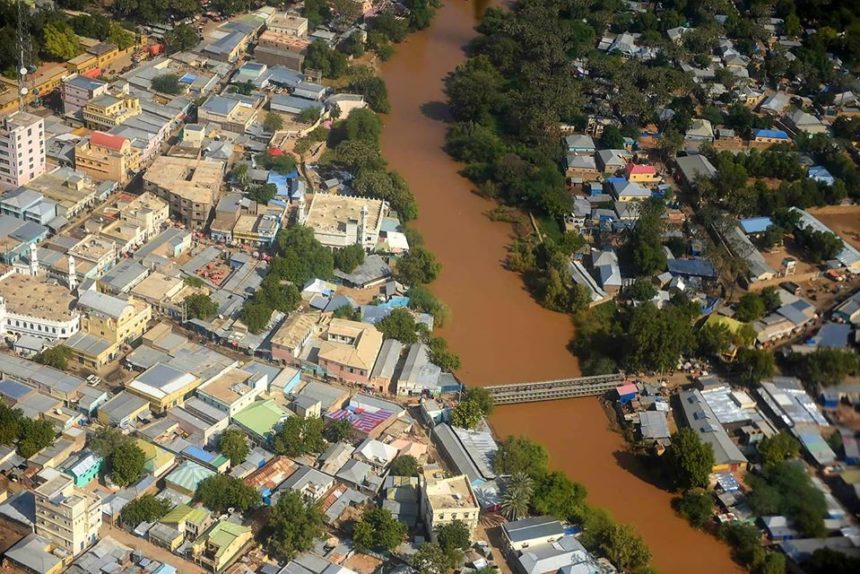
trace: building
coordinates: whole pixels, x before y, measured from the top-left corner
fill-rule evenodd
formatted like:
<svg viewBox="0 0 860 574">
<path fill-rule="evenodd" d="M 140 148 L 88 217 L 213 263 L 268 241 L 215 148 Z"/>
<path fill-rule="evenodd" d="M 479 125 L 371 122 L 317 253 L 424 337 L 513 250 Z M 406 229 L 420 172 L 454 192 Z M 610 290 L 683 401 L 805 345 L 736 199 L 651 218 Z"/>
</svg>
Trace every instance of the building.
<svg viewBox="0 0 860 574">
<path fill-rule="evenodd" d="M 383 342 L 383 336 L 373 325 L 349 320 L 335 318 L 331 320 L 325 338 L 321 341 L 318 356 L 318 365 L 330 376 L 346 382 L 365 385 L 369 383 L 370 375 Z"/>
<path fill-rule="evenodd" d="M 73 463 L 65 469 L 65 473 L 73 478 L 75 486 L 81 488 L 85 487 L 97 477 L 103 465 L 104 459 L 95 453 L 90 452 L 82 455 Z"/>
<path fill-rule="evenodd" d="M 51 200 L 45 199 L 43 195 L 35 191 L 22 187 L 3 194 L 0 198 L 0 213 L 8 216 L 45 226 L 57 216 L 57 204 Z"/>
<path fill-rule="evenodd" d="M 0 280 L 0 331 L 20 335 L 28 335 L 51 341 L 56 340 L 67 339 L 76 333 L 80 326 L 80 315 L 74 308 L 74 297 L 65 287 L 47 282 L 42 278 L 23 274 L 12 274 Z"/>
<path fill-rule="evenodd" d="M 105 82 L 82 75 L 74 75 L 63 80 L 61 91 L 61 95 L 63 103 L 63 114 L 72 116 L 77 115 L 86 105 L 89 101 L 107 93 L 109 85 Z"/>
<path fill-rule="evenodd" d="M 416 343 L 410 346 L 396 384 L 396 395 L 403 396 L 421 395 L 428 394 L 434 397 L 440 390 L 440 384 L 441 368 L 430 361 L 430 348 L 423 343 Z"/>
<path fill-rule="evenodd" d="M 234 423 L 248 433 L 250 437 L 254 439 L 259 443 L 265 443 L 282 421 L 289 417 L 290 413 L 282 408 L 272 399 L 258 401 L 238 412 L 232 418 Z"/>
<path fill-rule="evenodd" d="M 678 169 L 681 182 L 689 186 L 693 186 L 699 177 L 707 179 L 714 177 L 718 173 L 716 169 L 706 157 L 701 155 L 694 155 L 690 156 L 685 156 L 676 158 L 676 164 Z"/>
<path fill-rule="evenodd" d="M 69 167 L 61 167 L 32 179 L 25 184 L 26 188 L 40 193 L 47 199 L 51 200 L 57 204 L 57 214 L 71 219 L 85 209 L 95 204 L 97 197 L 98 187 L 90 177 Z"/>
<path fill-rule="evenodd" d="M 403 346 L 401 342 L 395 339 L 387 339 L 383 343 L 372 371 L 369 382 L 373 389 L 377 390 L 381 393 L 390 393 L 395 374 L 403 350 Z"/>
<path fill-rule="evenodd" d="M 277 33 L 300 38 L 307 38 L 308 30 L 308 19 L 294 14 L 284 13 L 273 16 L 266 24 L 267 30 Z"/>
<path fill-rule="evenodd" d="M 373 249 L 377 244 L 383 220 L 388 211 L 388 204 L 383 200 L 319 193 L 313 196 L 307 215 L 300 214 L 299 218 L 304 218 L 304 224 L 313 229 L 316 238 L 324 245 L 331 248 L 340 248 L 359 243 L 367 250 Z"/>
<path fill-rule="evenodd" d="M 589 553 L 578 539 L 573 536 L 565 536 L 558 540 L 550 543 L 536 545 L 522 551 L 516 562 L 516 574 L 547 574 L 559 572 L 567 574 L 595 574 L 603 572 L 609 573 L 619 571 L 603 559 L 598 561 Z"/>
<path fill-rule="evenodd" d="M 165 156 L 159 156 L 144 175 L 144 189 L 165 200 L 169 205 L 170 215 L 194 229 L 202 229 L 207 223 L 210 213 L 219 200 L 224 174 L 225 162 L 196 159 L 190 159 Z"/>
<path fill-rule="evenodd" d="M 55 544 L 46 538 L 30 533 L 5 551 L 4 557 L 15 572 L 20 571 L 38 574 L 58 574 L 65 569 L 63 560 L 54 553 Z"/>
<path fill-rule="evenodd" d="M 109 130 L 114 127 L 122 124 L 133 117 L 140 115 L 142 111 L 139 98 L 123 92 L 117 92 L 113 94 L 108 93 L 95 97 L 85 105 L 82 112 L 84 122 L 90 129 Z"/>
<path fill-rule="evenodd" d="M 558 520 L 547 516 L 531 517 L 502 524 L 502 530 L 507 546 L 516 553 L 532 546 L 551 543 L 561 539 L 564 535 L 564 528 Z"/>
<path fill-rule="evenodd" d="M 714 412 L 703 396 L 701 390 L 683 390 L 679 394 L 679 398 L 687 425 L 696 432 L 702 442 L 711 445 L 714 453 L 714 464 L 712 472 L 734 471 L 746 469 L 748 461 L 738 447 L 731 439 Z"/>
<path fill-rule="evenodd" d="M 261 393 L 266 390 L 268 378 L 263 372 L 253 373 L 240 369 L 231 369 L 197 389 L 196 394 L 203 401 L 214 406 L 231 417 L 251 405 Z"/>
<path fill-rule="evenodd" d="M 129 180 L 140 168 L 140 155 L 139 150 L 133 147 L 127 138 L 95 130 L 88 139 L 82 139 L 75 147 L 75 169 L 88 175 L 98 181 L 113 180 L 124 186 Z"/>
<path fill-rule="evenodd" d="M 46 167 L 46 157 L 44 123 L 43 118 L 22 111 L 18 111 L 0 118 L 0 189 L 7 189 L 16 188 L 45 173 Z"/>
<path fill-rule="evenodd" d="M 246 96 L 241 94 L 233 93 L 234 94 L 214 95 L 208 98 L 198 109 L 198 122 L 202 124 L 211 123 L 217 124 L 224 130 L 241 134 L 246 132 L 256 117 L 263 100 L 258 96 L 252 95 Z"/>
<path fill-rule="evenodd" d="M 207 531 L 194 541 L 191 547 L 191 552 L 195 562 L 214 572 L 220 572 L 228 565 L 253 538 L 252 529 L 222 518 L 210 527 Z"/>
<path fill-rule="evenodd" d="M 126 427 L 133 426 L 137 420 L 150 417 L 150 407 L 149 402 L 142 398 L 126 391 L 122 391 L 112 397 L 105 403 L 99 407 L 97 415 L 99 421 L 102 425 L 109 426 Z"/>
<path fill-rule="evenodd" d="M 478 524 L 480 508 L 477 499 L 467 476 L 459 475 L 447 478 L 440 474 L 431 474 L 425 477 L 422 493 L 422 500 L 421 507 L 424 513 L 424 523 L 432 540 L 436 541 L 437 529 L 456 520 L 462 521 L 471 532 Z"/>
<path fill-rule="evenodd" d="M 72 477 L 60 474 L 35 489 L 36 519 L 35 528 L 36 534 L 49 540 L 73 555 L 79 554 L 86 548 L 97 541 L 102 523 L 101 501 L 97 495 L 80 490 L 75 486 Z"/>
<path fill-rule="evenodd" d="M 122 344 L 134 341 L 143 335 L 147 328 L 151 315 L 151 307 L 146 303 L 133 299 L 123 299 L 95 291 L 85 291 L 81 296 L 78 302 L 78 308 L 84 315 L 81 321 L 81 328 L 91 334 L 104 338 L 112 344 Z"/>
<path fill-rule="evenodd" d="M 171 408 L 182 405 L 187 395 L 194 391 L 202 382 L 198 377 L 193 374 L 164 363 L 157 363 L 129 383 L 127 387 L 128 391 L 148 401 L 153 411 L 157 413 L 164 412 Z"/>
<path fill-rule="evenodd" d="M 764 129 L 753 130 L 753 141 L 758 144 L 773 144 L 790 143 L 790 137 L 784 130 Z"/>
<path fill-rule="evenodd" d="M 216 475 L 216 472 L 190 460 L 185 460 L 178 467 L 165 477 L 165 487 L 181 494 L 193 497 L 195 494 L 200 483 L 209 478 Z"/>
<path fill-rule="evenodd" d="M 287 490 L 298 492 L 309 502 L 315 502 L 321 499 L 334 485 L 334 477 L 313 468 L 303 466 L 299 468 L 286 479 L 278 490 L 282 491 Z"/>
</svg>

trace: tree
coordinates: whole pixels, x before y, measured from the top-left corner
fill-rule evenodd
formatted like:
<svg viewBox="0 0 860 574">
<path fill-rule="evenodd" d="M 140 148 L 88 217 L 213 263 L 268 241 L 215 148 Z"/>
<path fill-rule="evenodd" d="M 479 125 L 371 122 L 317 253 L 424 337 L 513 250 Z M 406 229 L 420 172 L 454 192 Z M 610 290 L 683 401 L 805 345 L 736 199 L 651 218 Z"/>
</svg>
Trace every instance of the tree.
<svg viewBox="0 0 860 574">
<path fill-rule="evenodd" d="M 119 429 L 112 427 L 101 427 L 91 438 L 89 444 L 90 449 L 107 461 L 119 445 L 132 441 L 129 437 L 123 434 Z"/>
<path fill-rule="evenodd" d="M 768 312 L 772 312 L 781 306 L 782 304 L 778 289 L 775 287 L 765 287 L 760 293 L 761 298 Z"/>
<path fill-rule="evenodd" d="M 44 350 L 36 355 L 33 359 L 35 362 L 61 370 L 66 370 L 69 359 L 71 355 L 71 350 L 64 345 L 61 344 Z"/>
<path fill-rule="evenodd" d="M 428 27 L 435 13 L 435 4 L 429 0 L 405 0 L 404 4 L 409 10 L 409 27 L 413 30 L 420 30 Z"/>
<path fill-rule="evenodd" d="M 327 422 L 323 432 L 324 438 L 331 443 L 335 443 L 345 441 L 351 441 L 354 434 L 354 430 L 350 422 L 345 419 L 332 419 Z"/>
<path fill-rule="evenodd" d="M 334 253 L 334 266 L 338 269 L 346 273 L 350 273 L 354 271 L 356 267 L 364 263 L 365 257 L 365 251 L 362 245 L 358 244 L 354 244 L 349 246 L 335 250 Z"/>
<path fill-rule="evenodd" d="M 180 52 L 188 50 L 196 46 L 200 39 L 196 31 L 191 25 L 185 24 L 179 24 L 171 30 L 166 33 L 164 37 L 168 53 Z"/>
<path fill-rule="evenodd" d="M 494 401 L 492 395 L 486 388 L 480 387 L 470 387 L 465 390 L 464 395 L 465 400 L 471 401 L 477 403 L 483 415 L 488 416 L 492 413 L 494 406 Z"/>
<path fill-rule="evenodd" d="M 657 296 L 657 289 L 651 281 L 645 278 L 640 277 L 629 287 L 627 289 L 627 296 L 637 301 L 650 301 Z"/>
<path fill-rule="evenodd" d="M 304 418 L 293 416 L 285 420 L 272 439 L 272 448 L 276 453 L 289 456 L 299 456 L 310 453 L 319 453 L 324 450 L 326 443 L 323 437 L 324 420 L 317 418 Z"/>
<path fill-rule="evenodd" d="M 460 368 L 461 364 L 459 356 L 455 353 L 448 350 L 447 344 L 446 340 L 440 337 L 433 337 L 428 341 L 429 351 L 429 358 L 432 363 L 438 366 L 444 371 L 449 372 L 453 372 Z"/>
<path fill-rule="evenodd" d="M 260 204 L 265 205 L 269 203 L 277 194 L 277 187 L 275 184 L 268 183 L 252 186 L 248 191 L 248 198 Z"/>
<path fill-rule="evenodd" d="M 334 79 L 341 77 L 348 71 L 348 62 L 345 55 L 333 49 L 325 42 L 321 40 L 314 40 L 307 48 L 303 66 L 304 70 L 312 69 L 319 70 L 323 77 Z"/>
<path fill-rule="evenodd" d="M 230 459 L 232 467 L 241 464 L 245 459 L 249 452 L 249 447 L 244 433 L 237 429 L 226 429 L 220 436 L 218 443 L 218 450 Z"/>
<path fill-rule="evenodd" d="M 785 431 L 783 431 L 773 436 L 766 437 L 758 443 L 757 448 L 762 464 L 766 469 L 777 465 L 787 460 L 797 458 L 800 451 L 800 444 L 795 438 Z"/>
<path fill-rule="evenodd" d="M 143 522 L 154 522 L 165 516 L 170 510 L 172 505 L 170 501 L 166 499 L 158 498 L 153 495 L 145 495 L 129 502 L 121 511 L 121 520 L 123 524 L 130 527 L 134 527 Z"/>
<path fill-rule="evenodd" d="M 420 574 L 445 574 L 451 562 L 439 543 L 425 542 L 419 546 L 417 550 L 411 559 L 412 567 L 416 569 Z"/>
<path fill-rule="evenodd" d="M 767 307 L 765 302 L 761 296 L 756 293 L 750 292 L 743 295 L 740 299 L 736 309 L 735 316 L 736 319 L 743 322 L 749 322 L 754 321 L 762 317 L 767 311 Z"/>
<path fill-rule="evenodd" d="M 697 528 L 702 528 L 713 516 L 713 508 L 714 504 L 713 497 L 708 491 L 701 489 L 689 489 L 678 499 L 676 499 L 676 507 L 679 513 L 690 522 L 691 525 Z"/>
<path fill-rule="evenodd" d="M 260 333 L 267 327 L 272 315 L 273 311 L 271 307 L 264 303 L 255 301 L 253 300 L 246 301 L 241 310 L 239 318 L 248 328 L 251 333 Z"/>
<path fill-rule="evenodd" d="M 44 52 L 47 57 L 63 61 L 71 59 L 80 54 L 80 49 L 77 37 L 69 24 L 63 21 L 57 20 L 46 25 L 42 31 L 43 37 L 43 43 L 42 47 Z"/>
<path fill-rule="evenodd" d="M 833 349 L 821 348 L 811 353 L 800 355 L 790 355 L 790 362 L 798 372 L 802 379 L 813 385 L 822 386 L 829 386 L 841 383 L 848 375 L 855 374 L 860 368 L 860 358 L 853 352 L 840 349 Z"/>
<path fill-rule="evenodd" d="M 395 339 L 407 345 L 417 342 L 418 338 L 416 331 L 417 326 L 414 317 L 408 310 L 401 308 L 395 308 L 385 317 L 374 325 L 380 331 L 385 339 Z"/>
<path fill-rule="evenodd" d="M 56 432 L 52 422 L 45 420 L 37 420 L 26 417 L 21 417 L 18 423 L 18 450 L 20 455 L 24 458 L 29 458 L 53 443 L 56 437 Z"/>
<path fill-rule="evenodd" d="M 457 550 L 463 551 L 468 549 L 471 543 L 471 534 L 469 529 L 463 521 L 459 520 L 454 521 L 443 525 L 437 529 L 437 537 L 439 545 L 444 552 L 448 555 Z"/>
<path fill-rule="evenodd" d="M 327 279 L 331 277 L 333 272 L 333 258 L 331 250 L 321 245 L 314 235 L 313 229 L 306 226 L 294 226 L 280 232 L 278 239 L 278 248 L 279 256 L 275 258 L 270 269 L 270 274 L 274 273 L 279 277 L 296 285 L 304 285 L 313 278 Z"/>
<path fill-rule="evenodd" d="M 213 301 L 209 295 L 200 293 L 196 293 L 188 296 L 183 301 L 185 312 L 187 319 L 197 318 L 206 320 L 216 314 L 218 310 L 218 304 Z"/>
<path fill-rule="evenodd" d="M 646 302 L 635 307 L 631 312 L 626 335 L 629 351 L 624 359 L 630 371 L 665 370 L 674 368 L 680 356 L 693 348 L 694 339 L 690 324 L 691 319 L 684 306 L 673 305 L 658 309 L 652 302 Z"/>
<path fill-rule="evenodd" d="M 408 32 L 407 23 L 403 20 L 397 18 L 391 10 L 385 10 L 376 17 L 370 23 L 370 29 L 378 32 L 394 43 L 398 43 L 405 39 Z"/>
<path fill-rule="evenodd" d="M 754 525 L 740 522 L 731 522 L 720 529 L 720 536 L 730 544 L 733 548 L 733 553 L 736 559 L 743 564 L 753 567 L 757 566 L 763 562 L 765 554 L 764 550 L 761 544 L 761 533 Z"/>
<path fill-rule="evenodd" d="M 365 551 L 379 549 L 390 551 L 397 547 L 402 541 L 406 532 L 405 525 L 395 519 L 388 510 L 378 507 L 372 507 L 365 510 L 361 518 L 355 525 L 353 537 L 354 544 L 359 551 Z"/>
<path fill-rule="evenodd" d="M 271 507 L 266 524 L 266 530 L 270 533 L 267 539 L 270 551 L 275 555 L 284 560 L 292 560 L 298 553 L 310 550 L 316 540 L 322 536 L 325 530 L 325 517 L 317 504 L 308 504 L 299 492 L 286 490 L 278 499 L 275 505 Z"/>
<path fill-rule="evenodd" d="M 243 480 L 225 474 L 216 474 L 205 479 L 199 483 L 195 495 L 196 499 L 200 500 L 208 509 L 220 514 L 231 508 L 237 509 L 243 513 L 256 506 L 260 503 L 260 495 L 256 489 L 246 484 Z"/>
<path fill-rule="evenodd" d="M 542 445 L 522 436 L 508 436 L 499 446 L 493 461 L 494 470 L 501 475 L 511 475 L 519 473 L 525 473 L 537 479 L 547 473 L 548 453 Z"/>
<path fill-rule="evenodd" d="M 710 444 L 701 442 L 695 431 L 685 426 L 671 436 L 671 445 L 666 454 L 667 463 L 670 473 L 678 487 L 686 490 L 694 487 L 704 488 L 708 486 L 709 479 L 714 463 L 714 457 L 713 450 Z"/>
<path fill-rule="evenodd" d="M 607 125 L 604 130 L 600 140 L 600 145 L 602 149 L 624 149 L 624 138 L 619 128 L 613 125 Z"/>
<path fill-rule="evenodd" d="M 737 368 L 741 377 L 749 384 L 757 384 L 762 380 L 771 377 L 775 371 L 775 363 L 773 355 L 770 351 L 762 349 L 743 348 L 739 350 L 737 357 Z"/>
<path fill-rule="evenodd" d="M 152 79 L 151 84 L 152 89 L 158 92 L 174 95 L 181 93 L 183 89 L 179 82 L 179 77 L 175 74 L 168 73 L 157 76 Z"/>
<path fill-rule="evenodd" d="M 753 572 L 756 574 L 784 574 L 787 570 L 785 555 L 778 552 L 771 551 L 766 553 L 764 560 Z"/>
<path fill-rule="evenodd" d="M 852 574 L 860 570 L 860 558 L 849 556 L 841 552 L 827 548 L 823 548 L 814 551 L 811 557 L 803 563 L 803 570 L 809 574 Z"/>
<path fill-rule="evenodd" d="M 115 448 L 110 458 L 111 478 L 112 482 L 120 487 L 124 487 L 137 482 L 141 475 L 146 461 L 145 453 L 134 442 L 128 441 L 122 443 Z"/>
<path fill-rule="evenodd" d="M 764 468 L 760 474 L 751 474 L 746 478 L 752 491 L 748 496 L 751 509 L 758 515 L 784 515 L 792 521 L 795 528 L 807 537 L 820 537 L 826 534 L 823 520 L 827 513 L 827 505 L 822 492 L 815 487 L 802 464 L 789 460 Z"/>
<path fill-rule="evenodd" d="M 628 525 L 615 524 L 608 529 L 606 540 L 601 547 L 606 556 L 614 566 L 618 567 L 620 571 L 634 572 L 646 566 L 651 558 L 651 553 L 639 535 Z"/>
<path fill-rule="evenodd" d="M 263 122 L 263 127 L 266 132 L 273 133 L 283 128 L 284 123 L 282 117 L 277 113 L 272 111 L 268 111 L 265 116 Z"/>
<path fill-rule="evenodd" d="M 841 238 L 828 231 L 818 231 L 810 227 L 797 227 L 794 232 L 795 239 L 799 245 L 813 261 L 820 262 L 833 259 L 843 249 L 844 245 Z"/>
<path fill-rule="evenodd" d="M 405 180 L 395 172 L 378 169 L 365 169 L 360 171 L 353 183 L 354 190 L 361 195 L 387 201 L 393 210 L 399 214 L 402 220 L 407 221 L 413 219 L 417 216 L 417 204 Z"/>
<path fill-rule="evenodd" d="M 409 477 L 418 476 L 419 472 L 419 468 L 417 460 L 412 455 L 401 455 L 394 459 L 390 466 L 389 473 L 393 476 L 404 476 Z"/>
<path fill-rule="evenodd" d="M 391 109 L 386 85 L 383 79 L 377 76 L 374 71 L 370 68 L 362 66 L 355 66 L 349 69 L 350 80 L 349 84 L 349 88 L 351 92 L 359 94 L 363 96 L 371 110 L 378 113 L 388 113 Z"/>
<path fill-rule="evenodd" d="M 536 481 L 534 493 L 532 499 L 532 507 L 535 513 L 545 515 L 551 515 L 562 521 L 570 521 L 582 516 L 585 504 L 586 490 L 584 486 L 571 480 L 562 472 L 555 471 L 547 474 Z"/>
<path fill-rule="evenodd" d="M 451 413 L 451 421 L 454 426 L 466 429 L 474 429 L 480 422 L 483 418 L 483 413 L 479 404 L 475 401 L 466 399 L 459 402 L 454 408 Z"/>
<path fill-rule="evenodd" d="M 517 520 L 527 516 L 533 493 L 533 479 L 527 474 L 523 472 L 519 472 L 511 475 L 506 484 L 501 503 L 502 513 L 510 520 Z"/>
<path fill-rule="evenodd" d="M 316 122 L 320 117 L 321 111 L 320 107 L 313 106 L 302 110 L 298 115 L 297 118 L 298 121 L 305 124 L 312 124 Z"/>
<path fill-rule="evenodd" d="M 705 357 L 718 357 L 723 353 L 729 350 L 733 342 L 733 336 L 730 329 L 725 324 L 715 323 L 705 323 L 699 330 L 697 334 L 697 355 Z"/>
</svg>

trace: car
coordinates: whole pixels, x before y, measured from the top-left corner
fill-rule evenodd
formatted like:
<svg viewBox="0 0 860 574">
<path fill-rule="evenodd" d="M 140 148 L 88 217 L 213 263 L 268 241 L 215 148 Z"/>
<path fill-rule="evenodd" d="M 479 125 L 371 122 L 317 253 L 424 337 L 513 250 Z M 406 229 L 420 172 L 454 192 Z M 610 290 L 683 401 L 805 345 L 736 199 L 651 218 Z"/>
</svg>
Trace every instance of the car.
<svg viewBox="0 0 860 574">
<path fill-rule="evenodd" d="M 87 378 L 88 385 L 94 387 L 101 383 L 102 379 L 100 377 L 91 374 Z"/>
<path fill-rule="evenodd" d="M 780 282 L 779 286 L 784 289 L 790 293 L 795 295 L 799 295 L 801 291 L 801 287 L 796 283 L 788 281 Z"/>
</svg>

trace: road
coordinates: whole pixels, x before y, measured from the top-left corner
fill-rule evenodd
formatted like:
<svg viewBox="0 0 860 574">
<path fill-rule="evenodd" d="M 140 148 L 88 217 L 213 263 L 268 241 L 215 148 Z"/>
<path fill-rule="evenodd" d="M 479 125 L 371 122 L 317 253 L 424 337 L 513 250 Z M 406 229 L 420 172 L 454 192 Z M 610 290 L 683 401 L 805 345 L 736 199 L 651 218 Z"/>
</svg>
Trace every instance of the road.
<svg viewBox="0 0 860 574">
<path fill-rule="evenodd" d="M 164 548 L 157 546 L 146 540 L 133 535 L 127 531 L 120 528 L 111 526 L 108 522 L 104 522 L 100 532 L 101 537 L 109 536 L 123 544 L 141 552 L 147 557 L 161 561 L 176 567 L 181 574 L 207 574 L 206 570 L 190 561 L 176 555 Z"/>
</svg>

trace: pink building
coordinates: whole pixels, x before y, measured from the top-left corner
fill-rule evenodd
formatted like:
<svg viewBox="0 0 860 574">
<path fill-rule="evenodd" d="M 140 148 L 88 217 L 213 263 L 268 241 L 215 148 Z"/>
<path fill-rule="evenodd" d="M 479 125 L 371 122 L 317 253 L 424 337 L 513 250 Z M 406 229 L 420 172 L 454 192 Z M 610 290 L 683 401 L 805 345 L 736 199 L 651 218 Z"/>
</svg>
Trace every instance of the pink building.
<svg viewBox="0 0 860 574">
<path fill-rule="evenodd" d="M 102 81 L 93 79 L 81 75 L 77 75 L 63 80 L 62 89 L 61 91 L 65 115 L 75 115 L 86 106 L 87 102 L 92 99 L 107 93 L 108 88 L 108 84 Z"/>
<path fill-rule="evenodd" d="M 367 385 L 373 368 L 383 342 L 383 334 L 370 324 L 336 318 L 331 320 L 324 339 L 320 344 L 318 356 L 318 365 L 325 370 L 327 375 L 345 382 Z"/>
<path fill-rule="evenodd" d="M 0 118 L 0 188 L 7 189 L 14 189 L 45 173 L 46 167 L 46 160 L 44 122 L 42 118 L 23 111 L 17 111 Z"/>
</svg>

